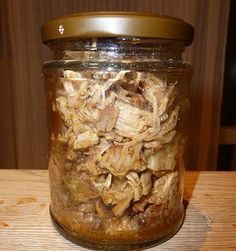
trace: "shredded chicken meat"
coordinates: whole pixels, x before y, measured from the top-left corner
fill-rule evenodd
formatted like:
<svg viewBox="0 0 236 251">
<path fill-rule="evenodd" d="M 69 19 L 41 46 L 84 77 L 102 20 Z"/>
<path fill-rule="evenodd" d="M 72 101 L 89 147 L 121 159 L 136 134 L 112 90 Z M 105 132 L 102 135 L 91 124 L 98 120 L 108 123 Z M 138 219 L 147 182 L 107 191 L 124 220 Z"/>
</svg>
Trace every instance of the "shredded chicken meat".
<svg viewBox="0 0 236 251">
<path fill-rule="evenodd" d="M 181 149 L 177 125 L 179 118 L 179 107 L 176 101 L 176 88 L 177 82 L 169 82 L 165 79 L 158 78 L 155 74 L 128 70 L 117 72 L 92 71 L 89 78 L 87 72 L 78 72 L 66 69 L 59 80 L 60 88 L 56 91 L 53 111 L 59 115 L 62 126 L 57 135 L 53 135 L 53 141 L 67 149 L 67 154 L 64 156 L 67 168 L 60 167 L 63 190 L 64 194 L 64 207 L 70 207 L 80 211 L 83 205 L 89 206 L 94 209 L 88 213 L 96 218 L 101 226 L 106 227 L 109 234 L 124 228 L 135 230 L 142 228 L 146 224 L 160 224 L 160 219 L 166 211 L 170 212 L 174 211 L 174 201 L 178 199 L 179 171 L 178 160 L 180 159 Z M 57 153 L 53 158 L 53 165 L 56 165 Z M 63 201 L 62 195 L 59 200 Z"/>
</svg>

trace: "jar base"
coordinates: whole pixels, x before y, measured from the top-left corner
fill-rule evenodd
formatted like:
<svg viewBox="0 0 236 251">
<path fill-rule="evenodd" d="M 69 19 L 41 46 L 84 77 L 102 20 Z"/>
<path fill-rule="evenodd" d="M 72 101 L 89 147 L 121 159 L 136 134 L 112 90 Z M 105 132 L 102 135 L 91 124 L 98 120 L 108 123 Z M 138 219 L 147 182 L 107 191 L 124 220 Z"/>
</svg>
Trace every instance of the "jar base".
<svg viewBox="0 0 236 251">
<path fill-rule="evenodd" d="M 143 243 L 119 243 L 115 244 L 98 242 L 90 240 L 87 240 L 83 238 L 78 235 L 74 235 L 72 234 L 64 227 L 57 221 L 50 209 L 50 214 L 53 224 L 58 232 L 65 238 L 73 243 L 82 247 L 87 248 L 93 250 L 98 250 L 119 251 L 124 251 L 124 250 L 128 251 L 135 250 L 135 251 L 153 247 L 161 244 L 173 237 L 180 229 L 182 227 L 185 217 L 185 210 L 183 209 L 174 229 L 165 236 L 155 240 Z"/>
</svg>

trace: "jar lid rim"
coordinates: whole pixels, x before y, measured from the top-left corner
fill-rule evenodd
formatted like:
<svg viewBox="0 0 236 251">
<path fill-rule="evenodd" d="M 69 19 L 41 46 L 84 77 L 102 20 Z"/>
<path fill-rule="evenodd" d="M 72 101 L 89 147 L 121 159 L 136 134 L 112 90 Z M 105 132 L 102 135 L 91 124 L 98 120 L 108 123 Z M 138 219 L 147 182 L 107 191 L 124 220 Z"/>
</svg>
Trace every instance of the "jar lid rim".
<svg viewBox="0 0 236 251">
<path fill-rule="evenodd" d="M 41 34 L 43 43 L 46 43 L 51 40 L 69 38 L 111 37 L 132 37 L 155 38 L 178 40 L 183 41 L 187 47 L 193 40 L 194 30 L 193 26 L 181 19 L 165 15 L 141 12 L 84 12 L 60 17 L 49 21 L 43 25 Z"/>
</svg>

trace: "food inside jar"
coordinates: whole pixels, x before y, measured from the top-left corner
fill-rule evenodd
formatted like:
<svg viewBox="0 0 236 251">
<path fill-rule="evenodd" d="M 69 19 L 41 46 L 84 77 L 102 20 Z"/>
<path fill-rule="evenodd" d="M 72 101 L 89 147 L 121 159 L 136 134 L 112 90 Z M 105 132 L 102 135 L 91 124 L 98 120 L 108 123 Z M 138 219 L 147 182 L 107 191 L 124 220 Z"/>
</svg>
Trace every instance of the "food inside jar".
<svg viewBox="0 0 236 251">
<path fill-rule="evenodd" d="M 82 235 L 89 236 L 88 228 L 102 232 L 107 239 L 122 235 L 122 233 L 133 233 L 133 238 L 144 238 L 142 235 L 135 234 L 151 228 L 164 228 L 170 225 L 178 219 L 182 212 L 182 195 L 183 145 L 182 138 L 177 128 L 179 118 L 179 105 L 176 99 L 177 93 L 177 81 L 172 82 L 160 77 L 153 73 L 130 70 L 112 71 L 104 71 L 90 70 L 82 71 L 64 70 L 63 76 L 57 78 L 57 87 L 52 95 L 52 111 L 59 116 L 58 129 L 51 134 L 52 148 L 49 165 L 51 178 L 52 196 L 51 208 L 54 215 L 63 226 Z"/>
</svg>

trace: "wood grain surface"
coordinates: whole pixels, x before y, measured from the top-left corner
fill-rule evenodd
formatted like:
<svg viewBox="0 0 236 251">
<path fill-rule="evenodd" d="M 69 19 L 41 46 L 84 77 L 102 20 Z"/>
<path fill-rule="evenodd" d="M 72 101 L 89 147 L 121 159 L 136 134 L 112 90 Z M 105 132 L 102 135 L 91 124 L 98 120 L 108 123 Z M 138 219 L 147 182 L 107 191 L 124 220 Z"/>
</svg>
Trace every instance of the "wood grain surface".
<svg viewBox="0 0 236 251">
<path fill-rule="evenodd" d="M 220 113 L 223 79 L 224 59 L 229 9 L 229 0 L 125 0 L 19 0 L 1 0 L 0 4 L 2 15 L 2 27 L 0 38 L 4 38 L 1 46 L 5 56 L 1 59 L 0 70 L 0 79 L 4 84 L 0 93 L 0 99 L 3 103 L 0 108 L 2 123 L 0 146 L 8 155 L 0 159 L 0 167 L 27 168 L 47 168 L 47 132 L 46 127 L 44 87 L 41 75 L 41 67 L 44 61 L 50 59 L 49 51 L 41 42 L 40 33 L 41 25 L 52 18 L 70 13 L 88 11 L 138 11 L 160 13 L 171 15 L 181 18 L 193 25 L 195 29 L 195 37 L 192 46 L 186 50 L 185 59 L 193 63 L 194 74 L 191 89 L 191 97 L 192 105 L 191 109 L 190 138 L 189 152 L 191 156 L 186 169 L 203 170 L 216 169 L 218 143 L 219 139 Z"/>
<path fill-rule="evenodd" d="M 9 56 L 8 51 L 9 53 L 9 37 L 8 28 L 5 24 L 7 19 L 7 7 L 5 1 L 0 1 L 0 81 L 1 85 L 0 98 L 0 154 L 1 152 L 0 164 L 4 165 L 4 168 L 16 168 L 17 164 L 16 163 L 16 148 L 14 132 L 14 117 L 12 103 L 12 89 L 11 82 L 9 77 L 10 73 Z"/>
<path fill-rule="evenodd" d="M 0 251 L 29 251 L 33 250 L 38 251 L 46 250 L 55 251 L 59 251 L 86 250 L 71 243 L 62 237 L 54 228 L 51 222 L 48 209 L 49 205 L 49 197 L 48 174 L 47 170 L 0 170 Z M 173 238 L 159 246 L 148 250 L 152 251 L 165 250 L 195 251 L 202 250 L 236 250 L 236 172 L 186 172 L 185 183 L 185 192 L 184 196 L 187 205 L 185 221 L 181 229 Z"/>
</svg>

